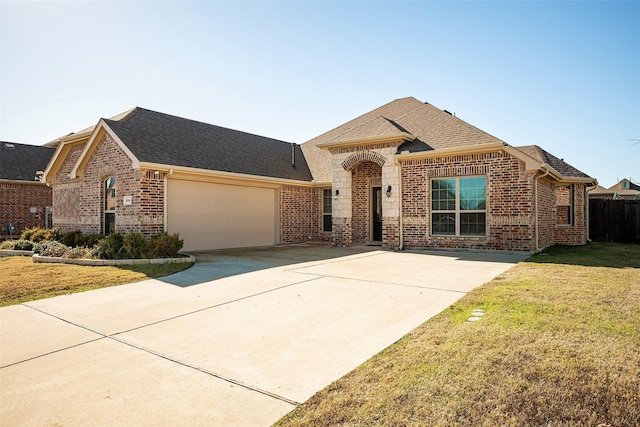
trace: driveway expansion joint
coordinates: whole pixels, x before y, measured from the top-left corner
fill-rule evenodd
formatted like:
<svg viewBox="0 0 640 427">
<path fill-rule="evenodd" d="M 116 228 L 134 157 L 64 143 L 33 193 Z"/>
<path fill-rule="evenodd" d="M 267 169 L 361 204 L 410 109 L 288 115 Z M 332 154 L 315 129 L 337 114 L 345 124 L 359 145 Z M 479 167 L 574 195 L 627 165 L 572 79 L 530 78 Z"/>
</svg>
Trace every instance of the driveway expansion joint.
<svg viewBox="0 0 640 427">
<path fill-rule="evenodd" d="M 12 366 L 62 351 L 104 339 L 109 339 L 124 345 L 147 353 L 205 374 L 226 382 L 242 387 L 246 389 L 298 407 L 300 403 L 274 393 L 251 386 L 242 382 L 199 367 L 144 347 L 132 343 L 115 336 L 124 332 L 120 332 L 112 335 L 102 333 L 93 329 L 57 316 L 27 304 L 20 304 L 26 307 L 57 319 L 74 326 L 96 334 L 102 336 L 95 339 L 33 357 L 4 366 L 0 367 L 1 368 Z"/>
</svg>

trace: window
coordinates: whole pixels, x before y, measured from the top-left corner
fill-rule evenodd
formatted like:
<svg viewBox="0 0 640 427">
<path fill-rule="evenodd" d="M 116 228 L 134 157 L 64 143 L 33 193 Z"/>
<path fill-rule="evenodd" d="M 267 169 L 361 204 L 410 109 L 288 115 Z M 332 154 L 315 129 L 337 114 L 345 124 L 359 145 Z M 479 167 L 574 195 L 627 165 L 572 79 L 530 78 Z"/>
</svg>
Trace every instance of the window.
<svg viewBox="0 0 640 427">
<path fill-rule="evenodd" d="M 104 234 L 107 235 L 111 233 L 115 232 L 115 217 L 116 201 L 115 178 L 111 176 L 104 180 Z"/>
<path fill-rule="evenodd" d="M 447 236 L 486 236 L 486 177 L 467 177 L 436 179 L 432 179 L 431 186 L 432 234 Z"/>
<path fill-rule="evenodd" d="M 323 223 L 322 230 L 325 232 L 332 232 L 332 193 L 331 189 L 323 189 Z"/>
<path fill-rule="evenodd" d="M 573 225 L 574 218 L 573 217 L 573 186 L 568 185 L 566 186 L 560 186 L 556 187 L 556 225 Z"/>
<path fill-rule="evenodd" d="M 622 187 L 623 189 L 627 189 L 629 188 L 628 181 L 623 181 L 622 183 Z"/>
</svg>

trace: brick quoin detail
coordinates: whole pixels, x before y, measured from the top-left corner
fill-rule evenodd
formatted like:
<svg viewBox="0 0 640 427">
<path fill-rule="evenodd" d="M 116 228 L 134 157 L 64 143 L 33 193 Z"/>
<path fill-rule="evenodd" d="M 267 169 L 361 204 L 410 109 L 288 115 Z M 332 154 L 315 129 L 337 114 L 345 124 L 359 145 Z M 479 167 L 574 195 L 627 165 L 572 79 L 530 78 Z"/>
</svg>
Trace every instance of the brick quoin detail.
<svg viewBox="0 0 640 427">
<path fill-rule="evenodd" d="M 342 166 L 346 171 L 350 170 L 360 163 L 365 161 L 372 162 L 380 166 L 383 166 L 386 160 L 384 156 L 376 152 L 370 151 L 359 151 L 350 156 L 342 162 Z"/>
</svg>

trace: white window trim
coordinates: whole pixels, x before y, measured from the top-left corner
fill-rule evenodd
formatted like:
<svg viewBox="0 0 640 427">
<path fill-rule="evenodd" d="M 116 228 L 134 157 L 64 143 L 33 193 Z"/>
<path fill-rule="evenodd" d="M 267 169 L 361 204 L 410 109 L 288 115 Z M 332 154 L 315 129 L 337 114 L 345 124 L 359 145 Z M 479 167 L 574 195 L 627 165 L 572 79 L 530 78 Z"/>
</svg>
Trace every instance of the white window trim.
<svg viewBox="0 0 640 427">
<path fill-rule="evenodd" d="M 487 212 L 488 200 L 487 181 L 485 175 L 472 175 L 470 176 L 440 177 L 434 177 L 430 179 L 429 186 L 429 191 L 430 195 L 429 200 L 429 228 L 430 236 L 434 237 L 455 238 L 486 238 L 488 234 L 488 224 Z M 485 178 L 485 209 L 481 210 L 460 210 L 460 178 L 478 178 L 480 177 Z M 455 205 L 455 210 L 436 210 L 432 209 L 433 183 L 434 180 L 443 180 L 446 179 L 454 179 L 456 184 Z M 460 218 L 461 213 L 485 213 L 485 234 L 460 234 L 460 227 L 461 223 Z M 433 232 L 433 213 L 450 213 L 454 215 L 455 221 L 455 234 L 438 234 Z"/>
<path fill-rule="evenodd" d="M 332 190 L 333 189 L 329 188 L 327 189 L 323 189 L 322 192 L 322 217 L 320 226 L 321 232 L 326 233 L 330 233 L 333 231 L 333 227 L 331 225 L 331 230 L 325 230 L 324 227 L 325 216 L 329 216 L 331 218 L 331 222 L 332 222 L 332 218 L 333 200 L 331 199 L 332 195 Z M 331 203 L 331 210 L 330 212 L 326 212 L 324 211 L 325 205 L 324 201 L 325 199 L 325 192 L 328 191 L 329 193 L 329 199 Z"/>
</svg>

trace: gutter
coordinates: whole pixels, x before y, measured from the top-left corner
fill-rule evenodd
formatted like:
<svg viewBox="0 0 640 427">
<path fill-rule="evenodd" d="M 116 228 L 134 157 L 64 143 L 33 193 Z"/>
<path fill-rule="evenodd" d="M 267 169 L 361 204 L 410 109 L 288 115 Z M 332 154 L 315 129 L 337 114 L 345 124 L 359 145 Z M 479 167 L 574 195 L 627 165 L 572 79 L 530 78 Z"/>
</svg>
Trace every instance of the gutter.
<svg viewBox="0 0 640 427">
<path fill-rule="evenodd" d="M 587 242 L 593 242 L 590 238 L 590 219 L 589 215 L 590 209 L 589 203 L 590 203 L 589 193 L 597 187 L 597 183 L 592 182 L 586 185 L 587 189 L 585 193 L 585 199 L 586 197 L 585 206 L 585 211 L 586 233 L 586 238 Z"/>
<path fill-rule="evenodd" d="M 398 181 L 399 203 L 399 237 L 400 241 L 399 242 L 398 250 L 402 251 L 403 249 L 403 198 L 402 175 L 402 164 L 400 164 L 398 168 Z"/>
</svg>

